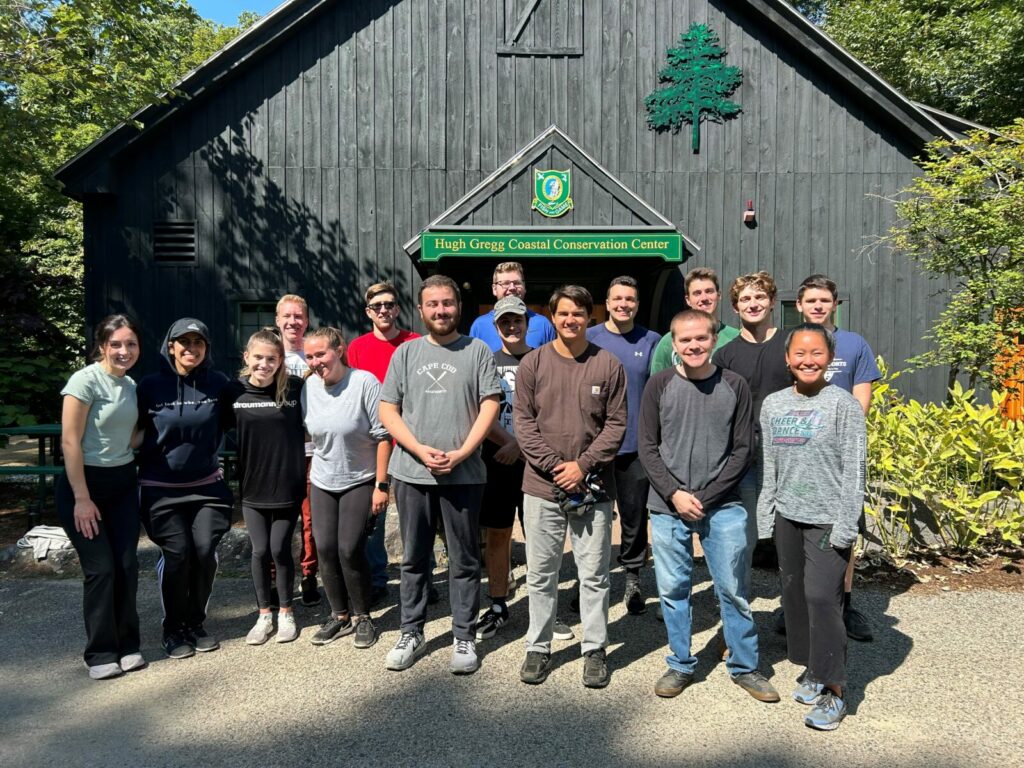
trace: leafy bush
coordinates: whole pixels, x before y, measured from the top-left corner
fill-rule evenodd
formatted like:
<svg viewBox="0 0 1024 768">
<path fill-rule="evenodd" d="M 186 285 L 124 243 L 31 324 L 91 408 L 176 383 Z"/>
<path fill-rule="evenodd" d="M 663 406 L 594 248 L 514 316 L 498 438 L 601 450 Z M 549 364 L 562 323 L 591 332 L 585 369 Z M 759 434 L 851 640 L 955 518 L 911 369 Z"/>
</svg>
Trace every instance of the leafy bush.
<svg viewBox="0 0 1024 768">
<path fill-rule="evenodd" d="M 974 391 L 954 384 L 947 404 L 924 403 L 905 399 L 891 384 L 899 374 L 884 378 L 874 389 L 872 407 L 868 420 L 868 484 L 865 509 L 875 520 L 883 547 L 893 558 L 902 559 L 919 541 L 913 526 L 914 515 L 926 514 L 946 549 L 966 553 L 977 552 L 992 544 L 1012 544 L 1020 547 L 1024 526 L 1024 422 L 1004 420 L 999 409 L 1005 394 L 994 393 L 989 404 L 979 402 Z"/>
</svg>

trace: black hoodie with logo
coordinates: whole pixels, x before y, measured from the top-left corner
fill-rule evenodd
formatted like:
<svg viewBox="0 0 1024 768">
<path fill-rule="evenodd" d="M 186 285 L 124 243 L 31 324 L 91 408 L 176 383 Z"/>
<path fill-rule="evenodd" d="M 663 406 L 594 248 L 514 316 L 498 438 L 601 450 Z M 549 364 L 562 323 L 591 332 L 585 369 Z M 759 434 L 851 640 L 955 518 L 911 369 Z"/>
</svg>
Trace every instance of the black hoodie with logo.
<svg viewBox="0 0 1024 768">
<path fill-rule="evenodd" d="M 208 342 L 204 360 L 185 376 L 178 373 L 168 350 L 171 339 L 169 330 L 160 347 L 161 371 L 144 377 L 137 387 L 137 395 L 140 425 L 144 430 L 144 438 L 138 458 L 140 480 L 179 484 L 193 483 L 211 475 L 219 469 L 218 452 L 223 434 L 222 398 L 230 382 L 227 376 L 212 368 L 212 351 Z M 194 320 L 195 328 L 188 328 L 208 339 L 209 335 L 206 325 Z M 170 327 L 179 326 L 181 320 Z"/>
</svg>

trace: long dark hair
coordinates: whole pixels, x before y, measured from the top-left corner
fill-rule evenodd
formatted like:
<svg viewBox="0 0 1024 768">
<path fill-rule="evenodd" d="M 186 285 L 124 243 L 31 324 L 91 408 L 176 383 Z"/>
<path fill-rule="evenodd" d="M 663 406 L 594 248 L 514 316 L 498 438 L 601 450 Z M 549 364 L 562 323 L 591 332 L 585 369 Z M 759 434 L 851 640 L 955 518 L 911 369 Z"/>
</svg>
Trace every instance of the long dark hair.
<svg viewBox="0 0 1024 768">
<path fill-rule="evenodd" d="M 102 361 L 103 355 L 102 348 L 107 344 L 111 337 L 117 330 L 127 327 L 132 331 L 141 346 L 141 330 L 135 321 L 126 314 L 113 314 L 104 318 L 95 326 L 93 338 L 94 346 L 90 359 L 94 362 Z"/>
</svg>

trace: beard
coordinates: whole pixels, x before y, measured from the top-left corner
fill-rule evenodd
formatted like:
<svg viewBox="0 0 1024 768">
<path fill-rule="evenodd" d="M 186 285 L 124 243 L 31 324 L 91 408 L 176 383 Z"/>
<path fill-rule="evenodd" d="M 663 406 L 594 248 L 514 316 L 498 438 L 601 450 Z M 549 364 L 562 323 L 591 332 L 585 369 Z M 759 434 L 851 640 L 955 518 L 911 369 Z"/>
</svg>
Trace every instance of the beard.
<svg viewBox="0 0 1024 768">
<path fill-rule="evenodd" d="M 434 319 L 424 316 L 423 321 L 428 332 L 434 336 L 441 337 L 448 335 L 457 330 L 462 315 L 458 309 L 453 309 L 449 316 L 445 318 Z"/>
</svg>

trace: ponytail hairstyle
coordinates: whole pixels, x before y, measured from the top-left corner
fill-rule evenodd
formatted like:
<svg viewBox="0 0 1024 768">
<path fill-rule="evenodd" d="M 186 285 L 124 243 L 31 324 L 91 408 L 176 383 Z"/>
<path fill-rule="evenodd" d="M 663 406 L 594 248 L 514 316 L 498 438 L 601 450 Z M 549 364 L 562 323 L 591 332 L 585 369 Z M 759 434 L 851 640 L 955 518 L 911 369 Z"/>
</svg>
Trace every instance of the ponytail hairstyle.
<svg viewBox="0 0 1024 768">
<path fill-rule="evenodd" d="M 137 342 L 141 345 L 142 334 L 140 329 L 134 320 L 125 314 L 113 314 L 103 318 L 94 328 L 94 347 L 90 357 L 93 362 L 99 362 L 104 358 L 102 349 L 109 341 L 112 335 L 118 330 L 126 327 L 130 329 L 136 337 Z"/>
<path fill-rule="evenodd" d="M 305 338 L 320 338 L 326 340 L 329 347 L 339 352 L 341 361 L 344 366 L 349 367 L 347 355 L 347 342 L 339 329 L 331 326 L 321 326 L 307 333 Z M 306 373 L 304 379 L 312 375 L 312 368 Z"/>
<path fill-rule="evenodd" d="M 255 344 L 264 344 L 274 347 L 280 359 L 280 364 L 274 376 L 275 392 L 275 403 L 278 408 L 282 407 L 286 401 L 288 388 L 288 372 L 285 363 L 285 350 L 283 342 L 276 328 L 266 327 L 250 335 L 245 348 L 248 352 Z M 253 372 L 247 363 L 241 370 L 239 376 L 249 377 Z"/>
</svg>

